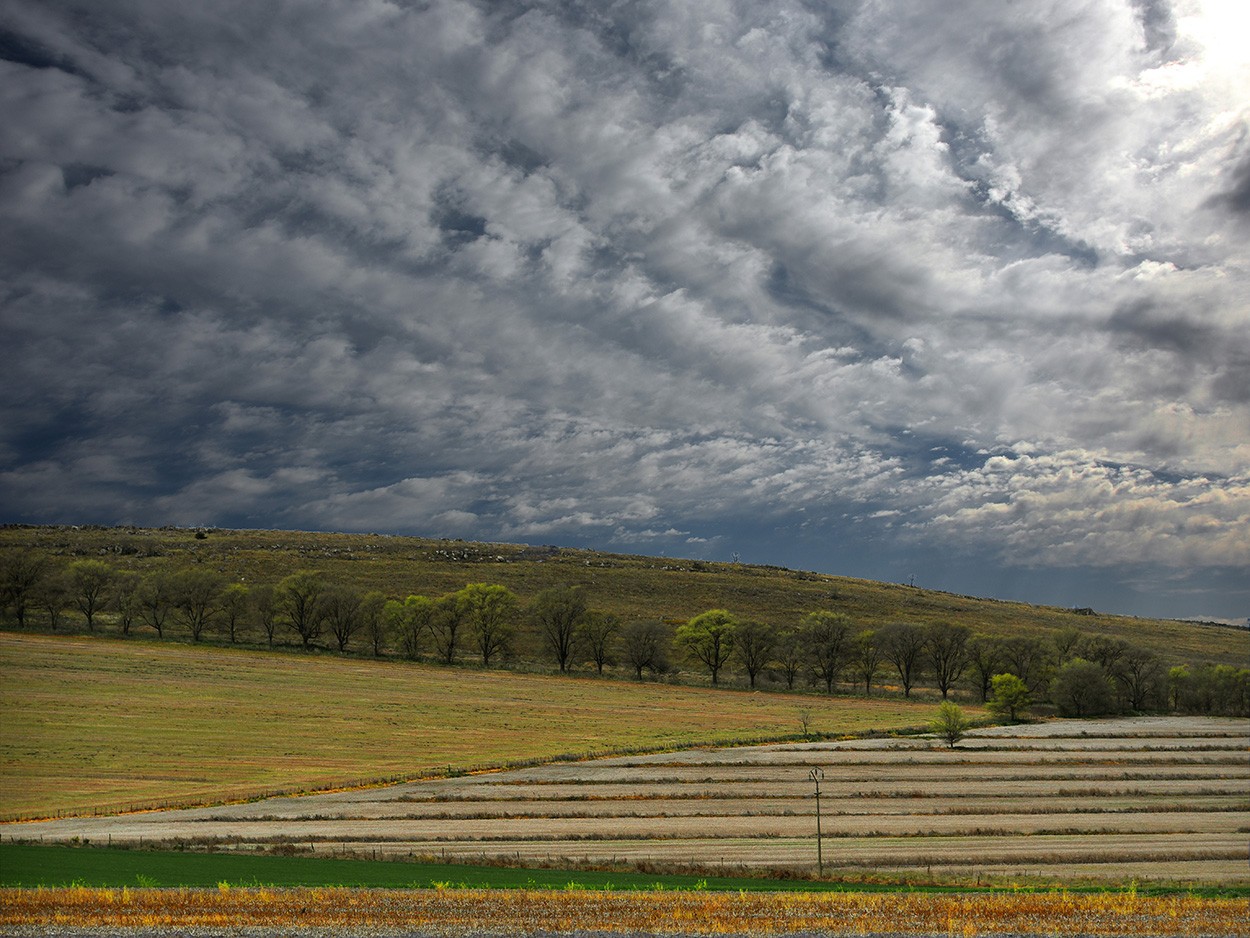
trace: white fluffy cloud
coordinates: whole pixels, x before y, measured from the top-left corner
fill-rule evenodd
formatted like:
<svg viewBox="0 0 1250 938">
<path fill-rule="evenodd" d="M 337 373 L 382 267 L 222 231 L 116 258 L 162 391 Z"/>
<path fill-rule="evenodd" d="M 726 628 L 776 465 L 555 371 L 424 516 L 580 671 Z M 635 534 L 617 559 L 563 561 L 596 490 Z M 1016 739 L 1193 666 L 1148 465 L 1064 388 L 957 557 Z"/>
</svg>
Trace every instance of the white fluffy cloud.
<svg viewBox="0 0 1250 938">
<path fill-rule="evenodd" d="M 663 3 L 612 9 L 571 2 L 326 3 L 295 9 L 243 3 L 197 7 L 152 2 L 44 4 L 12 0 L 0 6 L 0 216 L 9 235 L 0 251 L 6 343 L 0 485 L 9 520 L 109 520 L 333 527 L 716 550 L 749 529 L 757 557 L 836 569 L 861 537 L 900 556 L 956 551 L 984 570 L 1093 565 L 1140 584 L 1145 567 L 1183 567 L 1195 579 L 1250 563 L 1245 521 L 1250 509 L 1250 358 L 1247 55 L 1227 38 L 1237 4 L 1054 0 L 1022 8 L 981 0 L 927 7 L 896 3 Z M 793 556 L 796 530 L 806 544 L 837 543 L 832 555 Z M 993 573 L 960 587 L 993 593 Z"/>
</svg>

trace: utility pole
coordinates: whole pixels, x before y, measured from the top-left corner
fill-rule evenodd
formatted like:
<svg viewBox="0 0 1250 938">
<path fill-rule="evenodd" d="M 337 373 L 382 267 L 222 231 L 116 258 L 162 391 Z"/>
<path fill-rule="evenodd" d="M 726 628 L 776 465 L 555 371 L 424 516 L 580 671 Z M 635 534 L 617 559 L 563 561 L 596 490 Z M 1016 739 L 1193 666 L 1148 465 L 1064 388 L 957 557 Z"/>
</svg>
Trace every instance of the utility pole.
<svg viewBox="0 0 1250 938">
<path fill-rule="evenodd" d="M 823 857 L 821 827 L 820 788 L 820 783 L 824 776 L 824 772 L 819 768 L 812 768 L 809 774 L 809 778 L 815 785 L 816 821 L 818 860 L 819 875 L 823 877 Z"/>
</svg>

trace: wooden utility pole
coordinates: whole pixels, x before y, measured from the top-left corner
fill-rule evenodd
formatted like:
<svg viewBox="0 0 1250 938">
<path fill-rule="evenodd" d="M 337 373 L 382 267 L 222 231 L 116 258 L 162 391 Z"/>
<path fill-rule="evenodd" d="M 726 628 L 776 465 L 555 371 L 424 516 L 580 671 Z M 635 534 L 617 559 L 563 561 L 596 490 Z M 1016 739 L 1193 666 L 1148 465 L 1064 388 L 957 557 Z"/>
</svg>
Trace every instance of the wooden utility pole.
<svg viewBox="0 0 1250 938">
<path fill-rule="evenodd" d="M 815 783 L 816 822 L 818 863 L 819 875 L 823 877 L 823 857 L 821 827 L 820 783 L 824 776 L 823 770 L 813 767 L 809 773 L 809 778 Z"/>
</svg>

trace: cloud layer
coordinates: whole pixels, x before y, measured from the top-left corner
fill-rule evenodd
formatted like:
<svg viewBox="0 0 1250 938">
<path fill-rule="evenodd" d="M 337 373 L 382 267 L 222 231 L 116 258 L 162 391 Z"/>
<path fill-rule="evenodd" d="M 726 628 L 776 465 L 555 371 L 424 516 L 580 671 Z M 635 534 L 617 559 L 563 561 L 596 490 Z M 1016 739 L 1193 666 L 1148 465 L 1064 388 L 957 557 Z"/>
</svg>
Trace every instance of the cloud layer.
<svg viewBox="0 0 1250 938">
<path fill-rule="evenodd" d="M 1097 570 L 1098 596 L 1139 612 L 1243 614 L 1250 593 L 1227 585 L 1250 561 L 1250 67 L 1230 35 L 1246 23 L 1236 4 L 1054 0 L 1029 5 L 781 2 L 501 3 L 334 0 L 300 4 L 10 1 L 0 4 L 0 218 L 4 332 L 0 496 L 8 520 L 121 521 L 375 530 L 565 543 L 776 562 L 896 580 L 940 554 L 970 571 L 930 585 L 997 594 L 1023 569 L 1038 582 Z"/>
</svg>

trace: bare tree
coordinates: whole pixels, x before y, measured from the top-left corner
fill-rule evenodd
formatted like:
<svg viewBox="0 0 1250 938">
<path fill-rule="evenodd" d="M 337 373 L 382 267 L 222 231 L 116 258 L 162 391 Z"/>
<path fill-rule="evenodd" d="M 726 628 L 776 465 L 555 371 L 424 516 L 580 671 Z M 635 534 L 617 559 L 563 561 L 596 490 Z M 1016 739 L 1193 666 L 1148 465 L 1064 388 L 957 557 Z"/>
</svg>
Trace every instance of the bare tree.
<svg viewBox="0 0 1250 938">
<path fill-rule="evenodd" d="M 602 675 L 606 664 L 610 662 L 612 641 L 621 629 L 620 618 L 616 614 L 593 610 L 584 617 L 580 631 L 581 642 L 587 650 L 596 667 L 597 673 Z"/>
<path fill-rule="evenodd" d="M 5 607 L 11 609 L 19 628 L 25 628 L 27 608 L 34 604 L 39 583 L 49 575 L 50 564 L 47 555 L 40 550 L 5 550 L 0 556 L 0 596 Z"/>
<path fill-rule="evenodd" d="M 834 684 L 839 678 L 849 659 L 852 640 L 852 627 L 850 619 L 845 614 L 819 610 L 804 617 L 800 626 L 808 665 L 816 679 L 825 685 L 827 694 L 832 694 Z"/>
<path fill-rule="evenodd" d="M 993 676 L 1003 671 L 1004 660 L 1001 651 L 1001 643 L 997 638 L 982 634 L 974 634 L 968 643 L 969 663 L 976 677 L 980 699 L 983 703 L 989 700 L 991 683 Z"/>
<path fill-rule="evenodd" d="M 766 668 L 771 660 L 776 642 L 776 632 L 772 626 L 754 619 L 747 619 L 739 624 L 735 641 L 735 650 L 738 658 L 748 675 L 750 688 L 755 689 L 758 674 Z"/>
<path fill-rule="evenodd" d="M 871 687 L 881 669 L 883 653 L 874 630 L 868 629 L 860 632 L 855 637 L 851 653 L 851 665 L 857 675 L 864 683 L 866 697 L 871 695 Z"/>
<path fill-rule="evenodd" d="M 360 612 L 363 633 L 368 640 L 374 656 L 381 657 L 384 653 L 387 636 L 387 627 L 382 615 L 386 602 L 386 597 L 381 591 L 368 591 L 361 599 Z"/>
<path fill-rule="evenodd" d="M 949 690 L 962 675 L 967 666 L 969 658 L 967 645 L 971 631 L 967 627 L 946 622 L 937 622 L 930 625 L 925 631 L 925 646 L 932 672 L 944 701 L 948 698 Z"/>
<path fill-rule="evenodd" d="M 237 642 L 239 629 L 246 620 L 251 607 L 249 587 L 242 583 L 237 582 L 229 584 L 222 592 L 220 599 L 221 613 L 229 640 L 232 644 Z"/>
<path fill-rule="evenodd" d="M 188 629 L 194 642 L 199 642 L 203 634 L 218 613 L 223 581 L 219 575 L 210 570 L 189 566 L 178 571 L 172 577 L 172 588 L 175 606 Z"/>
<path fill-rule="evenodd" d="M 112 607 L 117 611 L 119 624 L 123 636 L 128 636 L 133 625 L 140 614 L 140 607 L 138 599 L 138 593 L 141 580 L 139 575 L 132 571 L 118 571 L 114 584 Z"/>
<path fill-rule="evenodd" d="M 1151 701 L 1163 696 L 1165 685 L 1165 673 L 1162 661 L 1153 653 L 1147 650 L 1138 648 L 1128 648 L 1116 664 L 1113 676 L 1123 692 L 1125 702 L 1132 711 L 1144 711 Z"/>
<path fill-rule="evenodd" d="M 775 660 L 788 689 L 793 690 L 795 681 L 802 669 L 806 658 L 801 631 L 793 628 L 782 629 L 778 634 L 775 649 Z"/>
<path fill-rule="evenodd" d="M 482 583 L 468 585 L 461 591 L 483 666 L 488 667 L 495 656 L 507 654 L 514 633 L 519 604 L 515 595 L 504 586 Z"/>
<path fill-rule="evenodd" d="M 251 589 L 250 600 L 251 607 L 266 636 L 267 643 L 271 648 L 274 644 L 278 618 L 278 611 L 277 595 L 275 589 L 267 584 L 262 584 Z"/>
<path fill-rule="evenodd" d="M 668 642 L 667 630 L 661 622 L 649 621 L 632 621 L 625 627 L 622 637 L 622 649 L 625 660 L 635 672 L 637 679 L 642 680 L 643 670 L 648 670 L 655 674 L 662 673 L 668 670 L 668 662 L 665 650 Z"/>
<path fill-rule="evenodd" d="M 361 627 L 360 607 L 361 597 L 359 593 L 349 587 L 336 584 L 326 589 L 321 596 L 321 603 L 326 624 L 335 639 L 340 653 L 345 652 L 352 637 Z"/>
<path fill-rule="evenodd" d="M 446 664 L 453 664 L 457 653 L 460 636 L 469 613 L 468 607 L 460 591 L 443 597 L 438 600 L 431 622 L 431 632 L 434 638 L 438 654 Z"/>
<path fill-rule="evenodd" d="M 159 638 L 163 638 L 164 629 L 169 617 L 172 613 L 174 604 L 174 592 L 169 574 L 161 569 L 145 576 L 140 582 L 138 596 L 139 614 L 144 623 L 153 628 Z"/>
<path fill-rule="evenodd" d="M 537 627 L 544 644 L 555 658 L 561 673 L 568 672 L 587 612 L 587 603 L 583 591 L 578 587 L 559 586 L 544 590 L 537 595 L 530 606 L 529 615 Z"/>
<path fill-rule="evenodd" d="M 322 632 L 325 620 L 325 613 L 322 598 L 327 588 L 326 579 L 317 571 L 301 571 L 284 578 L 279 585 L 276 596 L 277 606 L 286 619 L 286 623 L 299 637 L 304 647 L 309 648 Z"/>
<path fill-rule="evenodd" d="M 910 697 L 911 690 L 920 673 L 922 666 L 924 646 L 924 632 L 919 626 L 911 623 L 891 623 L 878 630 L 878 641 L 885 659 L 893 665 L 897 672 L 906 697 Z"/>
<path fill-rule="evenodd" d="M 67 573 L 73 601 L 84 615 L 89 630 L 94 631 L 95 625 L 95 616 L 106 605 L 116 573 L 114 568 L 106 562 L 94 559 L 82 559 L 69 564 Z"/>
<path fill-rule="evenodd" d="M 1034 694 L 1046 684 L 1050 665 L 1050 656 L 1046 644 L 1034 637 L 1016 635 L 1004 639 L 1001 646 L 1003 657 L 1009 672 L 1020 678 Z"/>
</svg>

